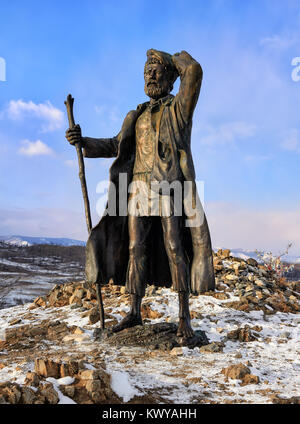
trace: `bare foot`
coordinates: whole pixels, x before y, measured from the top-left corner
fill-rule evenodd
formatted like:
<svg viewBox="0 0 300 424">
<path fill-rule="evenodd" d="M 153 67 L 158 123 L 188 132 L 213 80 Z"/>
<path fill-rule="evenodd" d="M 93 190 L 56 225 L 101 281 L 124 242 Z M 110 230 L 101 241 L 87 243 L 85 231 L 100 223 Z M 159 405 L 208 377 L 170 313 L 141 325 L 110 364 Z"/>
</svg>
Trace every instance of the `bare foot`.
<svg viewBox="0 0 300 424">
<path fill-rule="evenodd" d="M 180 318 L 179 321 L 178 329 L 177 334 L 178 337 L 182 337 L 187 339 L 193 337 L 194 335 L 190 322 L 191 321 L 186 318 Z"/>
<path fill-rule="evenodd" d="M 125 316 L 121 322 L 113 327 L 112 328 L 112 332 L 118 332 L 124 330 L 124 329 L 133 327 L 138 325 L 142 325 L 142 320 L 141 316 L 134 315 L 130 313 L 129 314 Z"/>
</svg>

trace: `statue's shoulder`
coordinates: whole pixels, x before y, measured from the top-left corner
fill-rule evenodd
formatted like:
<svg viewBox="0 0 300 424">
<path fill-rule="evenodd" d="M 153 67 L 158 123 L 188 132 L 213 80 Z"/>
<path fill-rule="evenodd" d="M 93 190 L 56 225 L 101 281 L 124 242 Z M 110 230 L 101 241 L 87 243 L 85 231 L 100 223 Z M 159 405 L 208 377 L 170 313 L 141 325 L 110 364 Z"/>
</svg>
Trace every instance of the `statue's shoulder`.
<svg viewBox="0 0 300 424">
<path fill-rule="evenodd" d="M 150 103 L 149 101 L 142 103 L 137 106 L 136 111 L 139 114 L 143 112 Z"/>
<path fill-rule="evenodd" d="M 149 103 L 150 102 L 145 102 L 140 104 L 139 104 L 136 109 L 130 110 L 127 114 L 125 118 L 125 121 L 132 120 L 133 118 L 133 120 L 144 111 Z"/>
<path fill-rule="evenodd" d="M 123 122 L 121 132 L 124 136 L 124 134 L 129 134 L 131 130 L 132 132 L 137 119 L 145 109 L 147 105 L 150 102 L 146 102 L 146 103 L 141 104 L 134 110 L 130 110 L 127 114 Z"/>
</svg>

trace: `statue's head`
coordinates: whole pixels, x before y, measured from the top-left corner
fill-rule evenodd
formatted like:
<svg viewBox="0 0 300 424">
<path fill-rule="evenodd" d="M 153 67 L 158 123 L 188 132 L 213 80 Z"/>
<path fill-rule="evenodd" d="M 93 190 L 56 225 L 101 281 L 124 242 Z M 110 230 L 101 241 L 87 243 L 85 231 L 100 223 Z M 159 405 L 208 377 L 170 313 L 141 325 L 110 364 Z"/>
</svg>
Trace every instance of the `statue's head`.
<svg viewBox="0 0 300 424">
<path fill-rule="evenodd" d="M 144 88 L 146 95 L 155 100 L 165 96 L 171 92 L 173 88 L 173 85 L 179 74 L 173 64 L 171 55 L 167 53 L 152 49 L 147 51 L 147 60 L 145 64 L 144 71 L 145 86 Z"/>
</svg>

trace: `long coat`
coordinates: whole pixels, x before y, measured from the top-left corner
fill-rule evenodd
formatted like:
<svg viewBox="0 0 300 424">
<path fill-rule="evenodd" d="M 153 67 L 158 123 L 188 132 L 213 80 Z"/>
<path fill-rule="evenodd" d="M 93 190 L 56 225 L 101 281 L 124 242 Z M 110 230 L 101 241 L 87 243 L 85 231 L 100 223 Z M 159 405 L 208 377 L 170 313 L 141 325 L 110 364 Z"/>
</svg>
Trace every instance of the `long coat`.
<svg viewBox="0 0 300 424">
<path fill-rule="evenodd" d="M 112 216 L 105 212 L 100 221 L 92 230 L 87 243 L 86 252 L 86 277 L 88 282 L 106 284 L 112 279 L 116 285 L 125 285 L 129 254 L 128 216 L 119 216 L 119 183 L 128 185 L 132 179 L 135 156 L 135 125 L 138 118 L 149 104 L 147 101 L 128 113 L 123 123 L 121 131 L 116 137 L 109 139 L 96 139 L 84 138 L 84 147 L 83 152 L 85 157 L 116 157 L 110 169 L 110 179 L 117 191 L 108 189 L 108 205 L 116 193 L 117 207 L 117 216 Z M 184 232 L 184 246 L 188 256 L 190 265 L 190 289 L 193 294 L 215 289 L 215 282 L 212 252 L 210 235 L 206 217 L 199 200 L 195 182 L 195 174 L 190 145 L 193 112 L 199 95 L 202 77 L 202 71 L 200 66 L 196 61 L 192 60 L 180 77 L 181 81 L 179 92 L 176 96 L 169 95 L 159 101 L 158 121 L 156 127 L 159 132 L 158 139 L 166 139 L 176 153 L 181 170 L 185 180 L 190 181 L 191 195 L 193 200 L 192 207 L 197 209 L 198 222 L 191 227 L 186 226 Z M 168 260 L 164 245 L 162 229 L 160 219 L 153 219 L 152 238 L 149 242 L 149 276 L 148 283 L 159 286 L 172 287 L 172 282 Z M 190 210 L 191 204 L 183 199 L 185 218 L 189 218 L 196 212 Z M 118 179 L 121 173 L 123 178 Z"/>
</svg>

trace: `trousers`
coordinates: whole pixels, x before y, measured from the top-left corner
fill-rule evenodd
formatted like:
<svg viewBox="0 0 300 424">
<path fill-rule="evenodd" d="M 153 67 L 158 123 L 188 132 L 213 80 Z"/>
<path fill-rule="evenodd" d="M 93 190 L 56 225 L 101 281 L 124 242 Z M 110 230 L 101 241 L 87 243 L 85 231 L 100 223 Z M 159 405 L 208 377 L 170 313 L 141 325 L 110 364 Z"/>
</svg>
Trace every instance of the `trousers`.
<svg viewBox="0 0 300 424">
<path fill-rule="evenodd" d="M 147 283 L 148 268 L 147 251 L 147 243 L 151 230 L 153 219 L 161 219 L 165 249 L 167 254 L 172 280 L 172 287 L 175 291 L 182 292 L 190 292 L 189 260 L 183 246 L 183 220 L 181 216 L 159 217 L 139 217 L 128 215 L 129 237 L 129 259 L 127 271 L 126 290 L 129 294 L 135 294 L 141 297 L 145 296 L 145 290 Z"/>
</svg>

